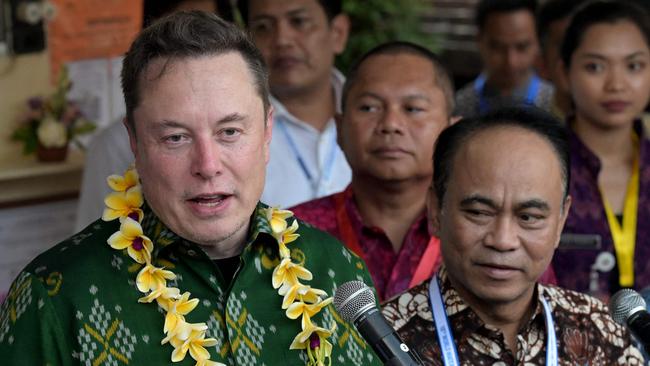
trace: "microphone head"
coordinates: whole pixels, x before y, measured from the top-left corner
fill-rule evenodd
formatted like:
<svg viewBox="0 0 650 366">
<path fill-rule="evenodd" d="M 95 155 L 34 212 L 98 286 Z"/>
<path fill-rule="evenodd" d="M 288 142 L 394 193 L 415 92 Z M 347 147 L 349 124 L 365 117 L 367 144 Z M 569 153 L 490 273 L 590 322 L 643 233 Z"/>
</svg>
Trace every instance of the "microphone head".
<svg viewBox="0 0 650 366">
<path fill-rule="evenodd" d="M 610 314 L 614 320 L 621 325 L 625 325 L 629 316 L 640 310 L 646 310 L 646 304 L 643 298 L 635 291 L 631 289 L 622 289 L 617 292 L 610 298 L 609 307 Z"/>
<path fill-rule="evenodd" d="M 375 308 L 375 298 L 371 289 L 364 283 L 360 281 L 350 281 L 342 284 L 336 289 L 333 301 L 334 306 L 338 313 L 349 323 L 354 323 L 358 317 L 370 309 Z"/>
</svg>

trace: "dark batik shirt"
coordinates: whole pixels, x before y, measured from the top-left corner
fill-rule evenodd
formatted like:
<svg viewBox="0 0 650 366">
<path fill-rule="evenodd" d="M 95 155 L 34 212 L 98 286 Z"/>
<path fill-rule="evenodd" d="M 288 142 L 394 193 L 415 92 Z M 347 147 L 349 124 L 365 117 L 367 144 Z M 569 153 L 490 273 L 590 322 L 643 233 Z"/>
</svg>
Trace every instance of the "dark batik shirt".
<svg viewBox="0 0 650 366">
<path fill-rule="evenodd" d="M 336 213 L 336 196 L 343 197 L 345 211 L 351 227 L 362 251 L 361 255 L 367 265 L 373 281 L 381 300 L 389 298 L 408 289 L 417 267 L 432 236 L 428 232 L 426 216 L 424 211 L 411 225 L 405 237 L 399 252 L 395 252 L 390 240 L 383 229 L 365 224 L 359 212 L 355 202 L 351 187 L 349 186 L 342 192 L 304 203 L 290 209 L 294 212 L 295 216 L 336 237 L 350 248 L 351 244 L 349 238 L 345 238 L 339 225 Z M 441 262 L 439 258 L 435 266 Z"/>
<path fill-rule="evenodd" d="M 585 249 L 564 249 L 560 247 L 556 252 L 552 263 L 559 286 L 582 292 L 589 292 L 590 271 L 598 255 L 603 252 L 608 252 L 614 255 L 614 246 L 598 184 L 598 177 L 601 167 L 599 159 L 584 144 L 574 132 L 570 131 L 571 172 L 570 193 L 572 197 L 572 205 L 564 229 L 564 233 L 601 235 L 602 245 L 601 250 Z M 644 134 L 641 124 L 637 123 L 634 128 L 640 137 L 640 155 L 639 196 L 637 216 L 637 228 L 634 258 L 634 288 L 640 290 L 650 286 L 650 142 Z M 599 297 L 604 299 L 619 289 L 618 278 L 618 269 L 614 268 L 611 272 L 605 273 L 598 272 Z"/>
<path fill-rule="evenodd" d="M 0 365 L 112 365 L 171 365 L 172 347 L 168 344 L 162 345 L 164 316 L 157 304 L 137 303 L 142 294 L 135 288 L 135 278 L 142 265 L 133 261 L 125 252 L 112 249 L 106 241 L 119 227 L 119 221 L 109 222 L 97 221 L 78 234 L 54 247 L 31 262 L 14 282 L 0 313 Z M 206 337 L 214 337 L 218 344 L 208 348 L 213 360 L 229 365 L 306 365 L 306 351 L 289 349 L 292 340 L 301 330 L 300 321 L 288 319 L 282 307 L 282 298 L 272 286 L 272 273 L 279 261 L 277 241 L 271 236 L 268 220 L 263 212 L 264 206 L 259 205 L 252 218 L 246 247 L 240 257 L 241 262 L 232 280 L 223 276 L 216 266 L 199 246 L 184 240 L 171 231 L 145 207 L 144 232 L 154 243 L 153 262 L 174 272 L 178 277 L 170 284 L 198 299 L 200 304 L 187 316 L 187 322 L 206 322 L 208 327 Z M 301 237 L 288 245 L 292 256 L 313 273 L 313 279 L 305 284 L 322 289 L 332 296 L 338 285 L 351 280 L 371 281 L 362 261 L 329 235 L 301 222 L 298 232 Z M 380 365 L 379 360 L 351 325 L 343 320 L 330 304 L 314 317 L 316 324 L 329 328 L 334 322 L 338 328 L 329 339 L 333 345 L 332 365 Z M 196 365 L 188 354 L 184 361 L 172 364 L 177 366 Z"/>
<path fill-rule="evenodd" d="M 606 306 L 593 297 L 552 286 L 538 284 L 535 296 L 546 298 L 552 311 L 558 345 L 559 365 L 608 365 L 643 365 L 643 358 L 638 349 L 631 345 L 630 337 L 626 329 L 615 323 L 608 314 Z M 517 336 L 517 353 L 513 354 L 506 345 L 503 334 L 496 328 L 485 324 L 463 300 L 449 282 L 446 272 L 443 267 L 439 273 L 441 280 L 441 291 L 461 364 L 469 366 L 486 365 L 510 365 L 541 366 L 546 365 L 546 340 L 545 317 L 541 301 L 536 301 L 534 314 Z M 388 321 L 398 332 L 406 344 L 417 351 L 426 365 L 443 365 L 441 354 L 429 301 L 429 282 L 425 282 L 384 304 L 382 312 Z"/>
</svg>

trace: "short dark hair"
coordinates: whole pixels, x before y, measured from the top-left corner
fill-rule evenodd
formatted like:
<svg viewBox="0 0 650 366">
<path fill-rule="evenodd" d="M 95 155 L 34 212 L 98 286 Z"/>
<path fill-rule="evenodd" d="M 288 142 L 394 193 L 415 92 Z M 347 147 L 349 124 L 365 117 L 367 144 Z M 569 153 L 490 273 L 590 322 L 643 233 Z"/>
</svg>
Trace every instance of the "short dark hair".
<svg viewBox="0 0 650 366">
<path fill-rule="evenodd" d="M 268 72 L 261 54 L 246 34 L 234 24 L 224 21 L 216 15 L 200 11 L 184 11 L 174 13 L 157 21 L 141 32 L 132 44 L 125 56 L 121 75 L 122 87 L 125 100 L 128 124 L 135 132 L 135 125 L 133 119 L 133 113 L 140 101 L 140 84 L 142 74 L 153 60 L 164 59 L 166 63 L 159 76 L 164 73 L 169 63 L 181 59 L 220 55 L 232 52 L 240 54 L 245 61 L 252 75 L 258 93 L 263 102 L 265 115 L 270 105 L 269 98 Z"/>
<path fill-rule="evenodd" d="M 565 126 L 551 114 L 534 106 L 518 107 L 504 107 L 481 116 L 470 118 L 465 118 L 444 130 L 440 135 L 436 143 L 433 159 L 434 163 L 433 186 L 438 202 L 442 206 L 449 180 L 453 173 L 454 159 L 461 147 L 477 133 L 500 127 L 514 127 L 533 132 L 548 142 L 552 147 L 558 159 L 563 179 L 564 199 L 568 196 L 570 180 L 570 160 L 568 141 L 568 134 Z"/>
<path fill-rule="evenodd" d="M 612 24 L 621 21 L 627 21 L 631 22 L 639 29 L 647 44 L 650 46 L 650 16 L 646 10 L 633 2 L 627 1 L 593 1 L 585 4 L 576 11 L 567 29 L 561 49 L 561 56 L 566 68 L 570 67 L 572 55 L 582 42 L 584 35 L 590 27 L 603 23 L 607 23 Z"/>
<path fill-rule="evenodd" d="M 537 0 L 481 0 L 476 7 L 476 14 L 475 19 L 479 32 L 483 30 L 488 17 L 494 13 L 509 13 L 522 10 L 526 10 L 530 12 L 533 17 L 535 16 L 537 4 Z"/>
<path fill-rule="evenodd" d="M 357 81 L 358 72 L 364 62 L 374 56 L 383 55 L 409 54 L 421 57 L 429 61 L 432 65 L 434 73 L 436 85 L 443 91 L 445 98 L 447 110 L 450 115 L 454 109 L 454 86 L 450 74 L 438 56 L 426 48 L 411 42 L 401 41 L 392 41 L 378 45 L 367 52 L 358 60 L 353 64 L 348 73 L 346 81 L 343 88 L 342 97 L 342 109 L 345 110 L 347 97 L 351 89 Z"/>
<path fill-rule="evenodd" d="M 540 7 L 537 14 L 537 32 L 540 44 L 543 50 L 545 49 L 548 37 L 549 27 L 555 22 L 564 20 L 569 18 L 572 14 L 585 0 L 550 0 L 543 3 Z"/>
<path fill-rule="evenodd" d="M 324 11 L 329 21 L 331 21 L 335 17 L 343 12 L 343 0 L 316 0 Z M 241 16 L 243 20 L 246 24 L 248 23 L 249 11 L 249 4 L 250 0 L 237 0 L 237 7 Z"/>
</svg>

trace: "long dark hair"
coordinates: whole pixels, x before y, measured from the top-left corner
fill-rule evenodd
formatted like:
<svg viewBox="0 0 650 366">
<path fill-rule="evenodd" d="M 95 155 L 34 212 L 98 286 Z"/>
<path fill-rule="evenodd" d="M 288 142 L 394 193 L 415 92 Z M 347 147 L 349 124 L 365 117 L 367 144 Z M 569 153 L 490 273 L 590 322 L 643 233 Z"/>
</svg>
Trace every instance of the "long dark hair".
<svg viewBox="0 0 650 366">
<path fill-rule="evenodd" d="M 611 24 L 622 21 L 628 21 L 634 24 L 640 31 L 649 47 L 650 47 L 650 16 L 645 9 L 630 1 L 596 1 L 589 2 L 580 7 L 574 15 L 566 31 L 563 43 L 561 49 L 561 56 L 566 69 L 570 68 L 572 55 L 582 42 L 584 35 L 589 28 L 595 25 L 605 23 Z"/>
</svg>

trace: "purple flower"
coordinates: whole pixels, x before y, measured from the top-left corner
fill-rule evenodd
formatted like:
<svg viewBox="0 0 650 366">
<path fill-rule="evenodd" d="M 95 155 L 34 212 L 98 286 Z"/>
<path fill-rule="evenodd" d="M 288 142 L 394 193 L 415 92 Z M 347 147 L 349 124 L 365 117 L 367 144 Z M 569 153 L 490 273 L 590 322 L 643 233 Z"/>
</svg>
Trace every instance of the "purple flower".
<svg viewBox="0 0 650 366">
<path fill-rule="evenodd" d="M 319 347 L 320 347 L 320 339 L 319 335 L 315 332 L 310 335 L 310 349 L 315 349 Z"/>
<path fill-rule="evenodd" d="M 143 243 L 143 239 L 140 237 L 138 237 L 133 240 L 132 248 L 138 251 L 139 251 L 143 249 L 144 247 Z"/>
<path fill-rule="evenodd" d="M 71 102 L 68 102 L 65 107 L 65 108 L 61 117 L 61 122 L 65 124 L 67 126 L 71 126 L 80 116 L 81 118 L 81 112 L 77 105 Z"/>
<path fill-rule="evenodd" d="M 39 110 L 43 108 L 43 102 L 44 102 L 42 97 L 31 97 L 33 98 L 29 98 L 27 103 L 30 109 L 35 110 Z"/>
</svg>

